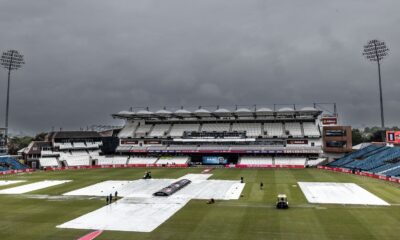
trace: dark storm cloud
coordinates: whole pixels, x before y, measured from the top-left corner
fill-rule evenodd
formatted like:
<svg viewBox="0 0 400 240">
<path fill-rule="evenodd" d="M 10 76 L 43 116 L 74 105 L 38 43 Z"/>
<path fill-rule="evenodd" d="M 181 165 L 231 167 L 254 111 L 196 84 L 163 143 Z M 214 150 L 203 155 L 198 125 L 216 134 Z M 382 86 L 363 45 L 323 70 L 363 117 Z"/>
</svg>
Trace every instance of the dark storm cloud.
<svg viewBox="0 0 400 240">
<path fill-rule="evenodd" d="M 400 33 L 397 29 L 400 23 L 400 2 L 396 0 L 311 1 L 233 0 L 205 0 L 199 1 L 177 0 L 119 0 L 115 1 L 95 0 L 73 0 L 63 1 L 41 0 L 0 0 L 0 49 L 5 50 L 12 48 L 18 49 L 25 55 L 26 63 L 23 70 L 13 73 L 12 91 L 11 126 L 14 132 L 35 132 L 62 126 L 66 129 L 75 129 L 93 124 L 115 123 L 109 114 L 127 109 L 131 106 L 155 106 L 240 105 L 285 103 L 337 102 L 343 123 L 359 126 L 379 124 L 376 66 L 366 61 L 361 54 L 363 45 L 370 39 L 377 37 L 386 41 L 391 51 L 383 65 L 384 95 L 387 124 L 398 125 L 400 95 L 399 67 Z M 1 70 L 0 74 L 1 100 L 1 124 L 4 118 L 6 71 Z"/>
</svg>

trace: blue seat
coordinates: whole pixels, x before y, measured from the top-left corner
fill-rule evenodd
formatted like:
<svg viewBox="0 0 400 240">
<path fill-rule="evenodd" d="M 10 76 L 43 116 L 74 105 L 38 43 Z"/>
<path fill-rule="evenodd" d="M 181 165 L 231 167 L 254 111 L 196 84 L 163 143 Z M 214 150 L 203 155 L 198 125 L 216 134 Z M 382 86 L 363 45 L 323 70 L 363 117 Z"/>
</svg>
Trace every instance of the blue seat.
<svg viewBox="0 0 400 240">
<path fill-rule="evenodd" d="M 390 176 L 399 176 L 400 172 L 400 147 L 385 147 L 387 146 L 379 147 L 375 146 L 371 147 L 372 145 L 347 155 L 342 158 L 335 161 L 327 165 L 330 166 L 335 166 L 347 168 L 352 169 L 360 169 L 364 171 L 370 171 L 368 172 L 378 173 Z M 387 171 L 387 170 L 394 168 L 393 170 Z M 399 166 L 399 168 L 395 167 Z"/>
<path fill-rule="evenodd" d="M 364 148 L 354 152 L 350 153 L 346 155 L 342 158 L 328 164 L 328 166 L 337 167 L 345 167 L 345 165 L 350 163 L 354 161 L 357 158 L 363 157 L 363 156 L 376 150 L 382 148 L 381 146 L 371 145 Z"/>
<path fill-rule="evenodd" d="M 0 156 L 0 171 L 15 170 L 20 170 L 27 169 L 28 167 L 20 163 L 20 162 L 13 158 L 9 156 Z"/>
</svg>

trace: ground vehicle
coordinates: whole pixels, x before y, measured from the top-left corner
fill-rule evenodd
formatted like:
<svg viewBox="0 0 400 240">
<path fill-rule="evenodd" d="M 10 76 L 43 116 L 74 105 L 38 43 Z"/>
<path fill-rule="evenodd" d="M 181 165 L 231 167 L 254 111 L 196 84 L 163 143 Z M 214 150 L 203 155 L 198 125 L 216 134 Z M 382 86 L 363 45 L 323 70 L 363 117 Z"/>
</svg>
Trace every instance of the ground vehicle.
<svg viewBox="0 0 400 240">
<path fill-rule="evenodd" d="M 277 201 L 276 208 L 279 209 L 288 209 L 289 207 L 287 199 L 287 196 L 284 194 L 279 194 L 277 197 Z"/>
<path fill-rule="evenodd" d="M 150 171 L 146 171 L 144 177 L 143 175 L 143 179 L 151 179 L 152 178 L 151 173 Z"/>
</svg>

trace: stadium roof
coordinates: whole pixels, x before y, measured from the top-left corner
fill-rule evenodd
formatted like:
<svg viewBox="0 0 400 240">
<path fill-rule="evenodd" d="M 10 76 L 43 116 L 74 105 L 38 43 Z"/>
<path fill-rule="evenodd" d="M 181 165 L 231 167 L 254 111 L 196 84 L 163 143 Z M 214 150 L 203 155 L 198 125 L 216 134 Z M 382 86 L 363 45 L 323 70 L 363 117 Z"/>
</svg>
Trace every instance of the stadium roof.
<svg viewBox="0 0 400 240">
<path fill-rule="evenodd" d="M 251 109 L 243 107 L 239 108 L 235 110 L 230 110 L 226 108 L 221 108 L 217 107 L 217 109 L 213 111 L 206 109 L 201 107 L 194 111 L 190 111 L 182 107 L 175 111 L 171 111 L 164 109 L 166 108 L 152 112 L 146 109 L 147 110 L 140 110 L 136 112 L 130 111 L 121 111 L 117 113 L 111 115 L 115 118 L 130 119 L 158 119 L 175 118 L 179 119 L 190 118 L 195 118 L 199 119 L 204 118 L 212 118 L 233 117 L 237 118 L 244 117 L 274 116 L 285 115 L 308 115 L 316 117 L 320 115 L 322 111 L 313 107 L 304 107 L 299 110 L 287 107 L 280 108 L 279 110 L 273 110 L 267 107 L 263 107 L 256 109 Z"/>
<path fill-rule="evenodd" d="M 53 132 L 49 133 L 49 137 L 50 141 L 52 139 L 56 140 L 57 139 L 84 139 L 99 138 L 101 137 L 99 133 L 94 131 L 61 131 L 59 132 Z"/>
<path fill-rule="evenodd" d="M 303 111 L 319 111 L 315 108 L 313 107 L 304 107 L 299 110 Z"/>
<path fill-rule="evenodd" d="M 42 148 L 51 147 L 51 143 L 46 141 L 32 141 L 24 150 L 24 154 L 40 154 L 42 149 Z"/>
<path fill-rule="evenodd" d="M 173 113 L 164 109 L 161 110 L 159 110 L 155 112 L 155 114 L 160 115 L 167 115 L 167 116 L 172 114 Z"/>
<path fill-rule="evenodd" d="M 195 109 L 194 114 L 197 116 L 211 116 L 211 112 L 205 109 L 201 108 L 200 108 L 196 110 Z"/>
<path fill-rule="evenodd" d="M 294 109 L 287 107 L 283 107 L 285 108 L 281 108 L 277 111 L 282 112 L 293 112 L 294 110 Z"/>
<path fill-rule="evenodd" d="M 190 116 L 191 114 L 191 112 L 187 110 L 183 109 L 178 109 L 180 110 L 175 111 L 175 115 L 182 116 Z"/>
</svg>

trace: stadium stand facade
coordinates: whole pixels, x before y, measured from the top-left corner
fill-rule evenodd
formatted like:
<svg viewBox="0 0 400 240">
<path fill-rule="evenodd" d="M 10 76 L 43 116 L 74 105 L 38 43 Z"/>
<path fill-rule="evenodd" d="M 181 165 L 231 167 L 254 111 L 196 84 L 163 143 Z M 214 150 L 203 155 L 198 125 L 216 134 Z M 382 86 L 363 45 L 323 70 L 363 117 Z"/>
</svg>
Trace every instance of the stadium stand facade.
<svg viewBox="0 0 400 240">
<path fill-rule="evenodd" d="M 304 167 L 308 165 L 308 161 L 314 165 L 321 161 L 322 147 L 322 138 L 318 119 L 323 111 L 310 107 L 298 109 L 294 108 L 283 108 L 276 110 L 265 108 L 258 108 L 254 109 L 242 108 L 231 110 L 217 107 L 213 112 L 202 107 L 191 112 L 183 108 L 173 111 L 164 109 L 152 112 L 148 109 L 135 112 L 129 111 L 122 111 L 112 116 L 126 121 L 119 134 L 119 144 L 116 150 L 118 154 L 129 156 L 128 163 L 135 162 L 164 165 L 174 164 L 207 164 L 203 158 L 214 157 L 219 159 L 224 158 L 224 163 L 245 166 L 295 166 Z"/>
<path fill-rule="evenodd" d="M 354 172 L 367 172 L 390 177 L 400 177 L 400 147 L 387 146 L 383 145 L 370 145 L 356 151 L 346 155 L 346 156 L 326 165 L 329 167 L 338 167 L 348 169 Z"/>
<path fill-rule="evenodd" d="M 23 152 L 23 157 L 29 166 L 33 168 L 46 168 L 51 167 L 55 168 L 62 167 L 71 167 L 82 166 L 101 165 L 105 160 L 101 153 L 102 139 L 99 133 L 92 131 L 61 131 L 59 132 L 52 132 L 47 135 L 45 141 L 33 141 Z"/>
</svg>

